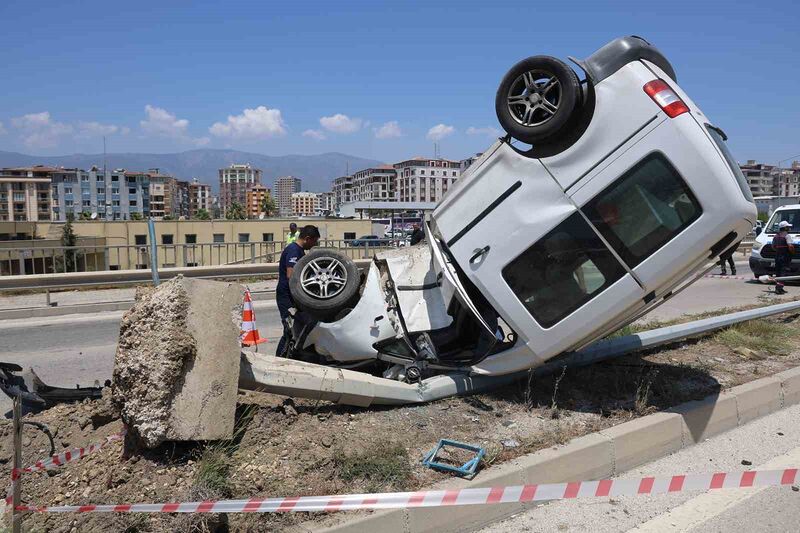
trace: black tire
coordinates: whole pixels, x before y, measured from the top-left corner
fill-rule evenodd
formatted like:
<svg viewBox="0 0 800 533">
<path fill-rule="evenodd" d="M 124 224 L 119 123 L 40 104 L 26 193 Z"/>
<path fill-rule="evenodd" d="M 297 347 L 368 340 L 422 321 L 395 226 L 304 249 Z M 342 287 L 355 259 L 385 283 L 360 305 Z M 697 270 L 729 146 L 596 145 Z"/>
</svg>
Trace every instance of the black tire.
<svg viewBox="0 0 800 533">
<path fill-rule="evenodd" d="M 495 105 L 497 117 L 504 130 L 515 139 L 530 144 L 552 142 L 563 134 L 581 100 L 581 88 L 577 75 L 567 64 L 556 58 L 548 56 L 534 56 L 524 59 L 515 65 L 506 73 L 497 90 Z"/>
<path fill-rule="evenodd" d="M 298 308 L 323 321 L 330 319 L 347 307 L 351 307 L 358 294 L 360 283 L 359 271 L 354 262 L 343 254 L 327 249 L 311 250 L 295 264 L 289 283 L 292 296 Z"/>
</svg>

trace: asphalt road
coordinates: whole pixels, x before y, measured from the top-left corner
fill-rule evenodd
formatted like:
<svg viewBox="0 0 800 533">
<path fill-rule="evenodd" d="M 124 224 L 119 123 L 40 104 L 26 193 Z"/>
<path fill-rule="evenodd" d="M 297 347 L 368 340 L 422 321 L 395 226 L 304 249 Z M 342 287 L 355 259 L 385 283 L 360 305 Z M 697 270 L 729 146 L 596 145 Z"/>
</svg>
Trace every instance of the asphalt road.
<svg viewBox="0 0 800 533">
<path fill-rule="evenodd" d="M 61 316 L 37 320 L 12 320 L 0 321 L 0 361 L 17 363 L 26 368 L 32 367 L 45 383 L 58 386 L 92 385 L 96 379 L 101 382 L 111 377 L 122 311 L 105 313 Z M 260 350 L 270 353 L 274 353 L 281 330 L 277 307 L 273 301 L 255 302 L 257 323 L 261 337 L 267 337 L 268 342 L 259 346 Z M 4 395 L 0 394 L 0 416 L 11 408 L 11 401 Z"/>
<path fill-rule="evenodd" d="M 104 313 L 60 316 L 40 319 L 0 320 L 0 361 L 14 362 L 26 367 L 32 367 L 46 383 L 59 386 L 90 385 L 96 380 L 102 382 L 111 376 L 122 311 Z M 774 295 L 773 287 L 738 279 L 702 278 L 692 286 L 646 316 L 642 320 L 671 318 L 682 315 L 758 302 L 763 304 L 776 303 L 800 294 L 800 287 L 789 287 L 787 296 L 780 297 Z M 270 341 L 259 348 L 267 353 L 274 353 L 281 330 L 275 301 L 257 301 L 255 305 L 260 333 Z M 10 401 L 0 394 L 0 415 L 10 409 Z M 743 264 L 738 265 L 739 274 L 748 275 L 750 270 Z"/>
<path fill-rule="evenodd" d="M 484 533 L 529 532 L 590 532 L 607 533 L 630 532 L 694 532 L 698 533 L 744 531 L 773 532 L 797 532 L 800 528 L 800 493 L 787 486 L 766 488 L 728 489 L 705 492 L 687 492 L 667 495 L 565 500 L 537 506 L 523 513 L 480 530 Z M 795 405 L 626 473 L 620 477 L 639 477 L 690 473 L 737 472 L 753 469 L 778 469 L 800 467 L 800 427 L 797 423 L 800 412 L 800 405 Z M 742 461 L 749 461 L 753 466 L 742 465 Z"/>
</svg>

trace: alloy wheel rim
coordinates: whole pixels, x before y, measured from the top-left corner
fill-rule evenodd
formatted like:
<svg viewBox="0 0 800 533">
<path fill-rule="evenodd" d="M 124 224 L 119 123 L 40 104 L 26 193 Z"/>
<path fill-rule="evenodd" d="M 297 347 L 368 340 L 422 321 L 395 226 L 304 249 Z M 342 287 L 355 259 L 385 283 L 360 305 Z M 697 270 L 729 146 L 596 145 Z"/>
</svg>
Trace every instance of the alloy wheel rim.
<svg viewBox="0 0 800 533">
<path fill-rule="evenodd" d="M 301 272 L 300 281 L 301 287 L 304 292 L 318 299 L 330 299 L 342 292 L 346 285 L 347 281 L 347 271 L 344 265 L 338 259 L 332 258 L 318 258 L 310 261 L 303 268 Z"/>
<path fill-rule="evenodd" d="M 507 103 L 509 112 L 516 122 L 527 127 L 533 127 L 540 126 L 551 120 L 557 112 L 561 103 L 562 95 L 562 86 L 557 77 L 548 71 L 540 70 L 529 70 L 517 77 L 510 87 L 507 96 Z"/>
</svg>

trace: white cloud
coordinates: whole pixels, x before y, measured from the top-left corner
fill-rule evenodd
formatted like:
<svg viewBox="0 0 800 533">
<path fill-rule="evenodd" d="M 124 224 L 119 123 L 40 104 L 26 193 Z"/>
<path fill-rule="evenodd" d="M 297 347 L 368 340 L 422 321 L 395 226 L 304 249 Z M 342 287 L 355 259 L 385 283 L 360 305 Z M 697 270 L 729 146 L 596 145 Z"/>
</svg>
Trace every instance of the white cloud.
<svg viewBox="0 0 800 533">
<path fill-rule="evenodd" d="M 148 119 L 140 121 L 140 126 L 145 132 L 166 137 L 184 138 L 188 136 L 187 132 L 189 121 L 185 119 L 179 119 L 173 114 L 164 109 L 147 104 L 144 109 Z"/>
<path fill-rule="evenodd" d="M 192 139 L 193 144 L 194 144 L 199 147 L 205 146 L 209 144 L 211 140 L 209 137 L 202 137 L 198 138 Z"/>
<path fill-rule="evenodd" d="M 286 134 L 285 124 L 282 118 L 280 109 L 270 109 L 264 106 L 260 106 L 254 109 L 244 109 L 242 114 L 234 116 L 229 114 L 226 123 L 219 122 L 215 123 L 208 129 L 213 136 L 243 139 L 264 138 Z"/>
<path fill-rule="evenodd" d="M 52 121 L 49 112 L 43 112 L 24 115 L 20 117 L 12 118 L 11 122 L 14 127 L 20 130 L 22 139 L 25 145 L 32 148 L 51 147 L 57 145 L 60 137 L 72 133 L 74 127 L 63 123 Z"/>
<path fill-rule="evenodd" d="M 319 141 L 327 139 L 324 132 L 320 130 L 311 129 L 307 129 L 301 134 L 305 137 L 308 137 Z"/>
<path fill-rule="evenodd" d="M 379 139 L 384 139 L 400 137 L 403 135 L 401 130 L 397 121 L 390 121 L 385 123 L 379 128 L 375 128 L 375 137 Z"/>
<path fill-rule="evenodd" d="M 89 137 L 98 137 L 112 135 L 122 131 L 122 128 L 111 124 L 102 124 L 95 121 L 89 122 L 78 122 L 77 129 L 79 135 Z"/>
<path fill-rule="evenodd" d="M 500 130 L 490 126 L 482 128 L 478 128 L 470 126 L 465 132 L 469 135 L 479 135 L 486 136 L 492 138 L 497 137 L 501 134 Z"/>
<path fill-rule="evenodd" d="M 7 130 L 4 127 L 3 123 L 1 121 L 0 123 L 0 135 L 2 135 L 7 134 Z"/>
<path fill-rule="evenodd" d="M 343 114 L 337 114 L 327 117 L 322 117 L 319 121 L 322 127 L 330 131 L 337 133 L 352 133 L 361 129 L 363 122 L 361 118 L 351 118 Z"/>
<path fill-rule="evenodd" d="M 455 131 L 454 127 L 443 124 L 441 123 L 429 129 L 427 136 L 428 139 L 434 141 L 438 141 L 448 136 L 452 135 Z"/>
</svg>

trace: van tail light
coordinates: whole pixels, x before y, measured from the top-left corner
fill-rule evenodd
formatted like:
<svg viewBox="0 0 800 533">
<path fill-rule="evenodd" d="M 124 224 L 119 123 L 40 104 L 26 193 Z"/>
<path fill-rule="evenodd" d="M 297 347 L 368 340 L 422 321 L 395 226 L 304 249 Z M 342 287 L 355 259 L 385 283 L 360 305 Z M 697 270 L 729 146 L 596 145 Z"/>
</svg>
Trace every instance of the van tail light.
<svg viewBox="0 0 800 533">
<path fill-rule="evenodd" d="M 643 89 L 670 118 L 674 118 L 689 111 L 688 107 L 672 89 L 661 79 L 656 79 L 645 84 Z"/>
</svg>

